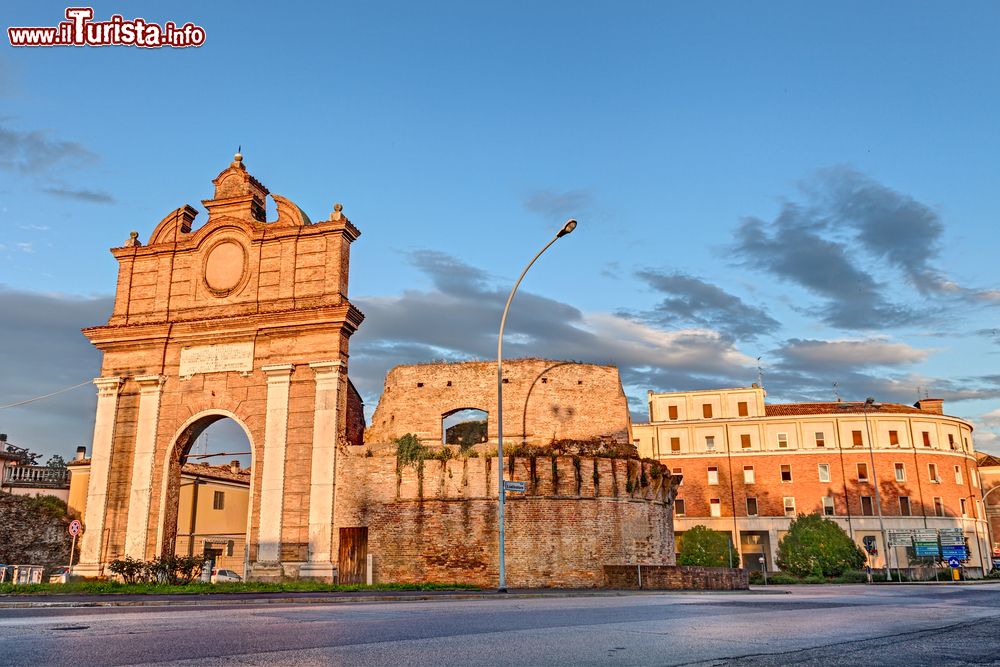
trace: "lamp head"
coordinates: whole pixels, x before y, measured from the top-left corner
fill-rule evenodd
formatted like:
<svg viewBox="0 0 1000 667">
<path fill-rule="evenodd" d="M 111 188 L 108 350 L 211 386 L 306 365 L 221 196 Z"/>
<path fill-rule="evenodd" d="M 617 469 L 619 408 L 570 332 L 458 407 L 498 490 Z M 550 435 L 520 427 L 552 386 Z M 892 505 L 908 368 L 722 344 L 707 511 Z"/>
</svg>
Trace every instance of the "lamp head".
<svg viewBox="0 0 1000 667">
<path fill-rule="evenodd" d="M 874 397 L 868 396 L 865 401 L 865 406 L 868 407 L 877 409 L 881 407 L 881 403 L 878 403 Z"/>
<path fill-rule="evenodd" d="M 575 219 L 569 219 L 566 223 L 562 229 L 557 233 L 557 238 L 560 238 L 572 232 L 576 227 L 578 223 Z"/>
</svg>

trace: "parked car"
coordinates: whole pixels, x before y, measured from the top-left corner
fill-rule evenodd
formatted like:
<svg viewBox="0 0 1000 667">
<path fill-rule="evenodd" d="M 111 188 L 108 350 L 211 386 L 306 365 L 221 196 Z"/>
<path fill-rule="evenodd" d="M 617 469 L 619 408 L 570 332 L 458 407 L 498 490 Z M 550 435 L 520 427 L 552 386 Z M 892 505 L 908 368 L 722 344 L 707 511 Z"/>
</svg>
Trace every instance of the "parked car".
<svg viewBox="0 0 1000 667">
<path fill-rule="evenodd" d="M 48 581 L 50 583 L 57 583 L 64 584 L 69 582 L 70 578 L 70 568 L 67 566 L 62 566 L 54 569 L 49 576 Z"/>
<path fill-rule="evenodd" d="M 211 581 L 212 583 L 233 582 L 241 582 L 242 578 L 239 574 L 232 570 L 228 569 L 212 569 Z"/>
</svg>

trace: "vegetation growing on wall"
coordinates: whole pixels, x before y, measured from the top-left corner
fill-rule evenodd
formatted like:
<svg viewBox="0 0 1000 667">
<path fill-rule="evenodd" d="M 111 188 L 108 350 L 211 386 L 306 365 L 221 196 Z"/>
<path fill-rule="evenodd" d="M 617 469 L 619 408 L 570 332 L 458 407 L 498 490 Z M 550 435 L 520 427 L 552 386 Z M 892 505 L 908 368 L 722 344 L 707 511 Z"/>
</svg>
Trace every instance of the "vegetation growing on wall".
<svg viewBox="0 0 1000 667">
<path fill-rule="evenodd" d="M 410 465 L 416 465 L 418 469 L 422 469 L 423 461 L 428 460 L 435 460 L 446 461 L 454 458 L 454 453 L 449 447 L 443 446 L 439 449 L 431 448 L 423 445 L 415 435 L 408 433 L 393 441 L 396 446 L 397 468 L 401 468 Z"/>
</svg>

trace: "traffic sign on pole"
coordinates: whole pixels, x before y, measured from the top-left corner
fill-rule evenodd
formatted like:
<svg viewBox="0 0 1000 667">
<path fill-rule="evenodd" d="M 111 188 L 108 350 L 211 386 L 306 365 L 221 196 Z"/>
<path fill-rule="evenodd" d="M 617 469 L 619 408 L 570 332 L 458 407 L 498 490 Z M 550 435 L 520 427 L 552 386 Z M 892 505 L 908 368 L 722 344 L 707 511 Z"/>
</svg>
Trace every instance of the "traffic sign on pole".
<svg viewBox="0 0 1000 667">
<path fill-rule="evenodd" d="M 952 556 L 954 557 L 949 557 L 947 561 L 950 568 L 955 569 L 959 569 L 961 566 L 961 562 L 959 558 Z"/>
<path fill-rule="evenodd" d="M 68 526 L 68 531 L 71 536 L 75 537 L 79 535 L 82 531 L 82 523 L 78 520 L 74 519 Z"/>
</svg>

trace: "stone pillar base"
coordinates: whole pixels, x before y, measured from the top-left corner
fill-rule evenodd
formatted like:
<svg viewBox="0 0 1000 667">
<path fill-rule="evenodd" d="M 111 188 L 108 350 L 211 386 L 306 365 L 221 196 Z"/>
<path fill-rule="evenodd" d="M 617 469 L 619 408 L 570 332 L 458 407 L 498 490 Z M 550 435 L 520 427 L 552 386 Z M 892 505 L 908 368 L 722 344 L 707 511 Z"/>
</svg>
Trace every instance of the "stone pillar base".
<svg viewBox="0 0 1000 667">
<path fill-rule="evenodd" d="M 334 583 L 337 572 L 337 567 L 333 563 L 325 562 L 317 562 L 313 563 L 306 563 L 300 568 L 299 575 L 300 579 L 318 580 L 327 583 Z"/>
<path fill-rule="evenodd" d="M 252 581 L 277 582 L 284 578 L 284 569 L 280 563 L 255 563 L 251 565 L 248 579 Z"/>
<path fill-rule="evenodd" d="M 72 575 L 75 577 L 79 577 L 89 579 L 96 579 L 102 575 L 102 569 L 99 563 L 78 563 L 73 565 L 72 570 Z"/>
</svg>

